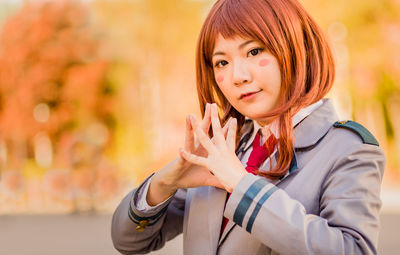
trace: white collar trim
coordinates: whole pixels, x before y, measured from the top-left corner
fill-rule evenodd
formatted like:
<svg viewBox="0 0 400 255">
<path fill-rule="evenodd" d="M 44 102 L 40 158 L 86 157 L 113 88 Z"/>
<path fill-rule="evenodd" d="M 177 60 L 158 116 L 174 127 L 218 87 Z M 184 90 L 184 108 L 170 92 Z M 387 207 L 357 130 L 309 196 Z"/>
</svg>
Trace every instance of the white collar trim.
<svg viewBox="0 0 400 255">
<path fill-rule="evenodd" d="M 263 128 L 265 129 L 269 129 L 272 134 L 277 138 L 279 138 L 279 129 L 278 120 L 273 121 L 272 123 L 263 127 L 260 126 L 257 121 L 253 120 L 253 123 L 254 127 L 252 135 L 248 141 L 245 147 L 246 151 L 251 144 L 252 144 L 255 137 L 258 131 L 259 130 Z M 321 99 L 315 103 L 303 108 L 293 116 L 292 121 L 293 127 L 297 125 L 299 123 L 305 118 L 318 108 L 323 104 L 323 100 Z M 266 137 L 263 138 L 266 139 Z"/>
</svg>

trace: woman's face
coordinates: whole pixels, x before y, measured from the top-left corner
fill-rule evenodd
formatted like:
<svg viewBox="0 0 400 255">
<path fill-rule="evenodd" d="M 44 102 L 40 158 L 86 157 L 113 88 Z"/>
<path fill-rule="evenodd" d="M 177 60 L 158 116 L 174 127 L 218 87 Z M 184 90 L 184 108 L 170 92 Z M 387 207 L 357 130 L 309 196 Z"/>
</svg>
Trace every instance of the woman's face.
<svg viewBox="0 0 400 255">
<path fill-rule="evenodd" d="M 281 75 L 277 59 L 267 51 L 264 45 L 258 41 L 237 36 L 229 39 L 224 39 L 220 34 L 217 38 L 212 58 L 215 80 L 218 86 L 224 95 L 233 107 L 243 115 L 263 123 L 269 123 L 269 120 L 262 118 L 265 114 L 274 109 L 278 101 L 281 85 Z"/>
</svg>

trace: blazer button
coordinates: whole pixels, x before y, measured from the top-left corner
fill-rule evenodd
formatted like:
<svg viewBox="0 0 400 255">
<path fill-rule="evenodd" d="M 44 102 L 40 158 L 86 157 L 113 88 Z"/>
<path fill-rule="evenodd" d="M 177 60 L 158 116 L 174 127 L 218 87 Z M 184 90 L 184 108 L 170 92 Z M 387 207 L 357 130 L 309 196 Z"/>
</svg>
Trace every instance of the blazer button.
<svg viewBox="0 0 400 255">
<path fill-rule="evenodd" d="M 136 231 L 140 232 L 144 231 L 144 230 L 148 224 L 149 221 L 147 220 L 141 220 L 140 222 L 139 220 L 139 224 L 136 228 Z"/>
<path fill-rule="evenodd" d="M 147 226 L 149 221 L 147 220 L 141 220 L 139 223 L 140 226 L 145 227 Z"/>
<path fill-rule="evenodd" d="M 140 232 L 144 231 L 145 228 L 141 226 L 137 226 L 136 229 L 136 231 Z"/>
</svg>

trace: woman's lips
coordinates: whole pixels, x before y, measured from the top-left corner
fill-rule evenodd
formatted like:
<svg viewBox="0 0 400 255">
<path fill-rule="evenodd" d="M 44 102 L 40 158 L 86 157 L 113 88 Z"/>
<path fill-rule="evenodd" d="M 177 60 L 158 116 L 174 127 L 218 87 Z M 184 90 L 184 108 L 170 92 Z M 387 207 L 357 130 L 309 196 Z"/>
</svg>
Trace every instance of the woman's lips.
<svg viewBox="0 0 400 255">
<path fill-rule="evenodd" d="M 251 92 L 243 94 L 240 96 L 240 100 L 248 100 L 252 98 L 258 93 L 262 90 L 258 90 L 260 91 Z"/>
</svg>

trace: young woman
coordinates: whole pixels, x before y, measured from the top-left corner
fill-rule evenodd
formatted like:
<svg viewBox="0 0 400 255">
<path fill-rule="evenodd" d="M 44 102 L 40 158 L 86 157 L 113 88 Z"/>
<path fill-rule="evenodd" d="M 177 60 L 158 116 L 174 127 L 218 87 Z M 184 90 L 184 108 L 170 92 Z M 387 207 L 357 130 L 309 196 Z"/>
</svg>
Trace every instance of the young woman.
<svg viewBox="0 0 400 255">
<path fill-rule="evenodd" d="M 350 121 L 339 121 L 330 99 L 324 99 L 334 80 L 334 61 L 327 42 L 320 28 L 296 0 L 218 0 L 212 8 L 200 32 L 197 51 L 197 87 L 203 118 L 199 123 L 193 115 L 187 117 L 185 143 L 176 159 L 151 176 L 124 198 L 113 215 L 112 236 L 115 247 L 123 254 L 145 253 L 161 248 L 165 242 L 184 232 L 184 254 L 376 254 L 379 228 L 380 186 L 384 169 L 384 155 L 374 137 L 360 124 Z"/>
</svg>

